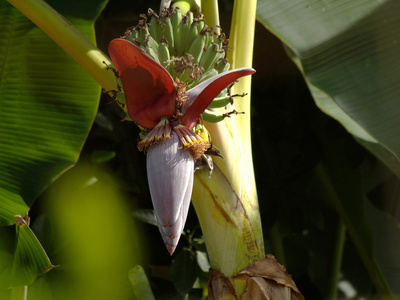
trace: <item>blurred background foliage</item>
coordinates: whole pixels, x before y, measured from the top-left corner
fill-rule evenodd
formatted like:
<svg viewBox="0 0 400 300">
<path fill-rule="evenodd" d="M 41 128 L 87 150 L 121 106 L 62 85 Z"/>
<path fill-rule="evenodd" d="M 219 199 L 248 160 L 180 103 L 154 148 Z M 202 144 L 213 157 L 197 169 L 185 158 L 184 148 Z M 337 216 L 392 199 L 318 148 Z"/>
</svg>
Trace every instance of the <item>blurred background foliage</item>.
<svg viewBox="0 0 400 300">
<path fill-rule="evenodd" d="M 273 253 L 291 275 L 306 299 L 376 299 L 378 292 L 376 277 L 384 279 L 383 290 L 387 287 L 395 294 L 400 294 L 399 273 L 400 263 L 397 253 L 400 245 L 399 224 L 400 213 L 398 202 L 400 188 L 398 179 L 390 170 L 367 151 L 336 121 L 324 114 L 317 108 L 301 73 L 289 57 L 281 41 L 258 22 L 256 29 L 254 63 L 257 73 L 253 76 L 252 99 L 252 132 L 254 163 L 265 242 L 267 253 Z M 102 94 L 98 111 L 77 163 L 39 196 L 30 210 L 31 227 L 55 267 L 51 271 L 40 277 L 28 289 L 28 299 L 141 299 L 129 285 L 129 279 L 135 278 L 134 268 L 139 263 L 146 273 L 155 297 L 159 299 L 204 299 L 206 293 L 208 264 L 201 232 L 194 210 L 190 210 L 185 232 L 174 255 L 170 257 L 154 224 L 151 202 L 146 180 L 145 157 L 136 147 L 139 130 L 134 124 L 121 121 L 123 114 L 111 98 Z M 149 7 L 157 11 L 160 1 L 140 1 L 110 0 L 95 24 L 97 44 L 106 54 L 109 41 L 123 34 L 126 28 L 138 24 L 139 13 L 146 13 Z M 1 227 L 0 271 L 9 265 L 15 239 L 15 227 Z M 219 1 L 222 27 L 228 34 L 234 1 Z M 0 299 L 9 299 L 12 290 L 1 288 Z M 332 288 L 338 277 L 338 290 Z M 374 279 L 371 273 L 381 271 Z"/>
</svg>

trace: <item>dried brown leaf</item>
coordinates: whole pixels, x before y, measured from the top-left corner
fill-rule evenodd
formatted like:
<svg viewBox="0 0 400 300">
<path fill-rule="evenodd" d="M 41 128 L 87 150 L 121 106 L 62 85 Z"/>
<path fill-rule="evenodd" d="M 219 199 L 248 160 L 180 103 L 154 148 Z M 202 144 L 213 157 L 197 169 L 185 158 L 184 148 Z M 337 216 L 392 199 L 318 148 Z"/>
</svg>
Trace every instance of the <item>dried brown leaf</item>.
<svg viewBox="0 0 400 300">
<path fill-rule="evenodd" d="M 256 262 L 247 267 L 236 274 L 228 278 L 224 276 L 221 272 L 211 271 L 209 283 L 209 299 L 213 300 L 228 299 L 238 299 L 233 284 L 240 281 L 246 281 L 246 290 L 241 297 L 242 300 L 272 300 L 276 299 L 283 300 L 304 300 L 303 296 L 298 289 L 293 280 L 284 267 L 278 263 L 273 255 L 267 255 L 265 259 Z"/>
<path fill-rule="evenodd" d="M 272 280 L 279 284 L 286 286 L 299 293 L 300 293 L 291 276 L 287 272 L 284 266 L 283 266 L 278 263 L 273 255 L 267 255 L 265 259 L 256 262 L 242 270 L 238 272 L 236 276 L 247 275 L 253 277 L 260 277 Z"/>
<path fill-rule="evenodd" d="M 291 299 L 291 289 L 287 287 L 277 284 L 276 282 L 259 277 L 252 277 L 247 280 L 247 286 L 245 294 L 244 293 L 241 300 L 265 300 L 265 299 L 269 300 L 278 299 L 282 300 Z"/>
<path fill-rule="evenodd" d="M 230 299 L 234 300 L 237 299 L 235 295 L 235 291 L 229 279 L 223 275 L 223 273 L 216 271 L 211 270 L 210 272 L 210 276 L 208 284 L 208 299 L 211 300 L 215 300 Z"/>
</svg>

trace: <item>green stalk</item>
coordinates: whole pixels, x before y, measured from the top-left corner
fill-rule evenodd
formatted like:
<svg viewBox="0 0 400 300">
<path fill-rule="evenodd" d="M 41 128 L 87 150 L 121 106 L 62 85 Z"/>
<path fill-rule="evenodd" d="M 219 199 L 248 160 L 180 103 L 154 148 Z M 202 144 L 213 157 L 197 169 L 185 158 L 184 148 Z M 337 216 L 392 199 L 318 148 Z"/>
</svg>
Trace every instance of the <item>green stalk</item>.
<svg viewBox="0 0 400 300">
<path fill-rule="evenodd" d="M 106 65 L 113 66 L 112 61 L 94 45 L 79 31 L 45 2 L 41 0 L 7 0 L 41 29 L 51 38 L 85 69 L 106 91 L 117 90 L 117 86 L 114 73 L 108 69 Z"/>
<path fill-rule="evenodd" d="M 204 236 L 212 268 L 217 271 L 221 271 L 226 277 L 230 277 L 242 269 L 259 260 L 263 259 L 265 255 L 263 238 L 255 184 L 251 151 L 250 128 L 250 100 L 248 96 L 237 102 L 245 102 L 246 107 L 236 110 L 246 112 L 245 115 L 233 116 L 219 123 L 205 123 L 215 145 L 219 147 L 225 159 L 214 158 L 215 168 L 210 178 L 207 170 L 196 172 L 192 199 Z M 234 9 L 232 24 L 237 23 L 231 31 L 230 41 L 233 41 L 235 49 L 230 61 L 234 67 L 250 67 L 252 59 L 255 19 L 256 1 L 236 1 Z M 211 8 L 217 1 L 202 1 L 203 12 L 207 22 L 219 13 Z M 234 93 L 250 92 L 251 81 L 247 78 L 241 78 L 239 83 L 234 86 Z M 245 281 L 235 280 L 233 284 L 237 296 L 242 295 L 246 287 Z M 243 25 L 247 31 L 238 30 Z"/>
<path fill-rule="evenodd" d="M 333 300 L 337 299 L 337 290 L 340 272 L 342 264 L 342 261 L 345 241 L 346 231 L 346 226 L 340 218 L 338 220 L 336 236 L 336 241 L 333 253 L 332 264 L 330 269 L 331 271 L 328 288 L 327 300 Z"/>
<path fill-rule="evenodd" d="M 332 259 L 330 267 L 330 273 L 327 290 L 326 297 L 327 300 L 333 300 L 337 299 L 337 291 L 340 272 L 342 266 L 342 262 L 345 240 L 346 231 L 346 227 L 341 217 L 338 215 L 338 221 L 334 248 L 332 254 Z M 340 201 L 334 187 L 333 186 L 322 165 L 316 166 L 316 173 L 317 177 L 321 183 L 322 187 L 325 189 L 327 197 L 329 198 L 332 203 L 340 203 Z"/>
</svg>

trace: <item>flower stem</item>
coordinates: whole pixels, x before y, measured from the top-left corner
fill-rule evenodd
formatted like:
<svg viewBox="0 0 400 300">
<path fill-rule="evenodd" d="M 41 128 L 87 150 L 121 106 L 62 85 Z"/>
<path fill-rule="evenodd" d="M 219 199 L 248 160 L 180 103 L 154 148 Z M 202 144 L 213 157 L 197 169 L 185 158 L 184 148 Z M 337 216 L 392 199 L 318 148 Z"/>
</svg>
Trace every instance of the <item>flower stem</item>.
<svg viewBox="0 0 400 300">
<path fill-rule="evenodd" d="M 220 150 L 225 159 L 215 159 L 215 169 L 210 179 L 207 170 L 196 172 L 192 200 L 201 225 L 212 267 L 215 271 L 220 271 L 227 277 L 231 276 L 256 261 L 264 258 L 264 244 L 252 163 L 250 132 L 250 108 L 249 97 L 240 100 L 246 103 L 246 108 L 239 111 L 244 111 L 246 115 L 233 116 L 219 123 L 205 123 L 212 137 L 214 143 Z M 236 66 L 251 67 L 253 38 L 242 36 L 243 32 L 238 31 L 238 27 L 245 26 L 248 30 L 247 35 L 253 36 L 255 24 L 255 1 L 235 1 L 233 22 L 239 22 L 231 33 L 230 39 L 238 48 L 234 50 L 235 56 L 231 57 L 231 63 Z M 245 78 L 241 78 L 239 83 L 235 83 L 235 93 L 249 92 L 251 81 Z M 206 2 L 216 4 L 214 0 L 202 1 L 203 12 L 207 21 L 216 16 L 218 12 L 207 6 Z M 253 21 L 253 30 L 246 24 Z M 235 290 L 240 290 L 244 287 L 235 286 Z M 243 5 L 249 7 L 239 12 Z M 243 47 L 241 43 L 251 43 Z M 235 2 L 240 2 L 238 6 Z"/>
</svg>

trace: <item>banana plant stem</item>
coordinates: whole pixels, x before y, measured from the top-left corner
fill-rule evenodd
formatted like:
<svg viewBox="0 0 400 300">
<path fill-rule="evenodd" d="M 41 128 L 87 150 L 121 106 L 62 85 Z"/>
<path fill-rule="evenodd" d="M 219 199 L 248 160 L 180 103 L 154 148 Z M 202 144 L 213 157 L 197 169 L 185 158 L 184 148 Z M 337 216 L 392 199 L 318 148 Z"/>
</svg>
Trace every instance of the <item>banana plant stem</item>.
<svg viewBox="0 0 400 300">
<path fill-rule="evenodd" d="M 220 271 L 227 277 L 234 275 L 240 270 L 255 262 L 264 258 L 265 254 L 263 238 L 251 154 L 249 96 L 243 98 L 240 102 L 246 102 L 246 107 L 237 110 L 246 113 L 237 117 L 227 118 L 219 123 L 204 123 L 213 139 L 226 159 L 222 160 L 214 159 L 214 170 L 210 180 L 208 172 L 196 172 L 192 197 L 192 201 L 197 213 L 206 243 L 211 265 L 214 270 Z M 237 46 L 230 62 L 238 67 L 250 67 L 252 59 L 254 28 L 255 24 L 255 1 L 241 1 L 236 0 L 232 23 L 236 22 L 240 23 L 231 31 L 230 40 Z M 216 18 L 213 23 L 218 24 L 218 12 L 214 7 L 218 1 L 210 0 L 205 0 L 201 3 L 206 22 L 211 25 L 210 19 Z M 250 92 L 250 81 L 246 78 L 242 78 L 233 88 L 240 87 L 234 93 Z M 238 31 L 242 26 L 246 27 L 246 32 Z M 234 286 L 235 290 L 239 291 L 241 287 Z M 244 10 L 239 11 L 244 6 L 248 7 Z M 243 23 L 253 23 L 247 25 Z"/>
</svg>

